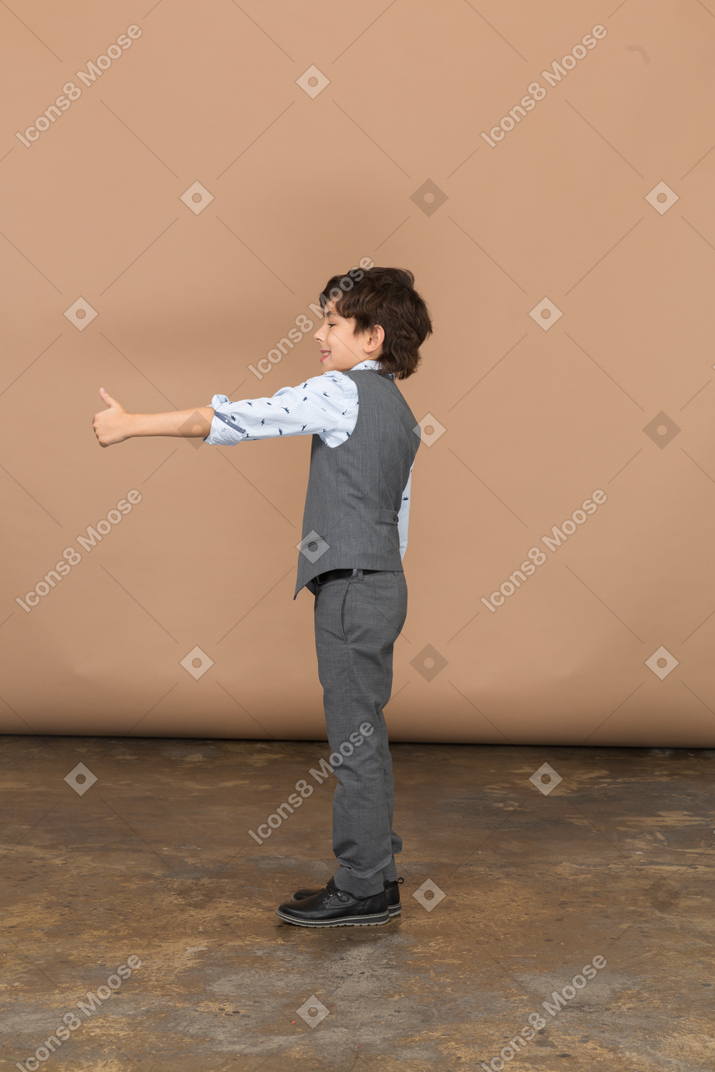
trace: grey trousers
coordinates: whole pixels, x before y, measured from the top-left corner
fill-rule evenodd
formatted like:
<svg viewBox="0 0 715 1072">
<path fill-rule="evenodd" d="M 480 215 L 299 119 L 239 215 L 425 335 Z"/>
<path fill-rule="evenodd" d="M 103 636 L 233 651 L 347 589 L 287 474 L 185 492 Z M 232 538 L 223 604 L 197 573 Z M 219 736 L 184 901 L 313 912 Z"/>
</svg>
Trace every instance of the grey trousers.
<svg viewBox="0 0 715 1072">
<path fill-rule="evenodd" d="M 402 841 L 392 828 L 394 795 L 392 762 L 383 710 L 391 695 L 394 643 L 404 623 L 407 611 L 407 585 L 403 571 L 364 571 L 356 567 L 350 575 L 315 581 L 314 623 L 319 676 L 323 691 L 327 734 L 331 752 L 330 761 L 338 781 L 333 800 L 333 849 L 338 865 L 333 877 L 338 888 L 358 897 L 369 897 L 382 890 L 385 881 L 397 878 L 394 856 L 402 850 Z"/>
</svg>

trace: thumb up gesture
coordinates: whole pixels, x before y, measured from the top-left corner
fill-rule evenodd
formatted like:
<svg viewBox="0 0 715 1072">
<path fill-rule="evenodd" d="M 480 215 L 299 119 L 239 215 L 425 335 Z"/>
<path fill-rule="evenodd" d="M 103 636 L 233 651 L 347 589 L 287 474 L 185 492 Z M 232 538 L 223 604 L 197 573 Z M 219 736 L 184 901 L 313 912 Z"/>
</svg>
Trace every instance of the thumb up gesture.
<svg viewBox="0 0 715 1072">
<path fill-rule="evenodd" d="M 132 415 L 128 413 L 120 403 L 106 392 L 104 388 L 99 388 L 100 395 L 108 408 L 95 414 L 93 420 L 93 429 L 101 446 L 105 447 L 123 441 L 132 436 L 131 425 Z"/>
</svg>

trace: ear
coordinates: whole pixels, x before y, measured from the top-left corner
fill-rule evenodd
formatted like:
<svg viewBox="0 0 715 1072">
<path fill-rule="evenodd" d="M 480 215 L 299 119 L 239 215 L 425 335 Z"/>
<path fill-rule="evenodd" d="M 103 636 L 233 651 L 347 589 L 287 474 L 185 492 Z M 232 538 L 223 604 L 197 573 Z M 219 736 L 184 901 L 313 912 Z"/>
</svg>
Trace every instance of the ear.
<svg viewBox="0 0 715 1072">
<path fill-rule="evenodd" d="M 366 348 L 370 350 L 377 349 L 381 346 L 384 340 L 385 336 L 384 328 L 380 324 L 376 324 L 370 329 L 370 333 L 367 342 Z"/>
</svg>

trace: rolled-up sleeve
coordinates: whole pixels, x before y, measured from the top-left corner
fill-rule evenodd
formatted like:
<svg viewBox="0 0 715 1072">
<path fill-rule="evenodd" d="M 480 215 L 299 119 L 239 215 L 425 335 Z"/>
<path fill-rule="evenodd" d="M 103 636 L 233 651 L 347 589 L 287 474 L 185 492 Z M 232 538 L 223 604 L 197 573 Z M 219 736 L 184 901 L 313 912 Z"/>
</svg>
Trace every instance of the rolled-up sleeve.
<svg viewBox="0 0 715 1072">
<path fill-rule="evenodd" d="M 272 396 L 230 402 L 227 395 L 215 394 L 209 404 L 214 411 L 210 432 L 202 441 L 210 445 L 230 445 L 246 440 L 264 439 L 274 437 L 318 434 L 331 446 L 344 441 L 354 426 L 357 391 L 352 380 L 340 373 L 327 372 L 293 387 L 282 387 Z"/>
<path fill-rule="evenodd" d="M 215 394 L 208 405 L 215 410 L 209 435 L 202 440 L 211 445 L 227 445 L 235 443 L 248 436 L 246 429 L 240 425 L 237 414 L 230 415 L 230 407 L 238 405 L 237 403 L 231 404 L 227 396 L 222 394 Z"/>
</svg>

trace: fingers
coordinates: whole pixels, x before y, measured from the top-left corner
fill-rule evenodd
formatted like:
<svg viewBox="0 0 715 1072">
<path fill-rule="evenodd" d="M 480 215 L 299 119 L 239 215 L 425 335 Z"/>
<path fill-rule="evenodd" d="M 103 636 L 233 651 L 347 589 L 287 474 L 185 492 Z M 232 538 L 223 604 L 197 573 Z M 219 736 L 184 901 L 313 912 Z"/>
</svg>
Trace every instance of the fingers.
<svg viewBox="0 0 715 1072">
<path fill-rule="evenodd" d="M 104 401 L 107 406 L 116 406 L 121 409 L 124 408 L 103 388 L 99 388 L 100 393 Z"/>
<path fill-rule="evenodd" d="M 108 407 L 116 407 L 118 412 L 114 414 L 108 414 L 106 410 L 95 414 L 93 418 L 93 429 L 100 446 L 105 447 L 122 440 L 113 439 L 109 438 L 109 441 L 103 441 L 103 437 L 111 437 L 111 427 L 117 417 L 124 412 L 123 408 L 103 387 L 99 387 L 99 391 L 103 400 Z M 109 430 L 106 426 L 107 421 L 109 421 Z"/>
<path fill-rule="evenodd" d="M 95 414 L 92 427 L 95 435 L 101 447 L 105 447 L 110 444 L 108 444 L 102 441 L 101 434 L 99 430 L 99 423 L 101 418 L 104 414 Z"/>
</svg>

